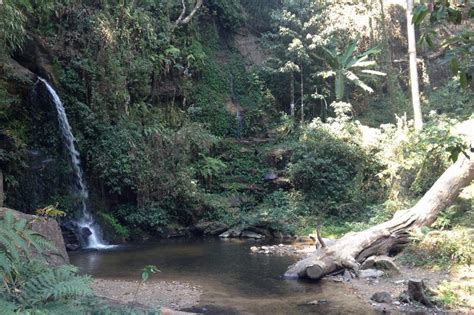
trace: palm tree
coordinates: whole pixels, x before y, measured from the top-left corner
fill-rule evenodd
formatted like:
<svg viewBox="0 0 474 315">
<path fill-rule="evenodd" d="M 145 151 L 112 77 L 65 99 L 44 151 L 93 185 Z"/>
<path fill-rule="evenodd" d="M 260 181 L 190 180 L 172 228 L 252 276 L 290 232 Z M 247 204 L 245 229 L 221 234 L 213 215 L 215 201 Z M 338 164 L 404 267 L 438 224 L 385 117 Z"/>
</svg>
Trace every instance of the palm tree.
<svg viewBox="0 0 474 315">
<path fill-rule="evenodd" d="M 362 75 L 372 75 L 385 76 L 385 73 L 373 70 L 367 69 L 376 65 L 376 62 L 372 60 L 368 60 L 370 56 L 379 53 L 380 49 L 374 48 L 370 49 L 358 55 L 353 55 L 357 47 L 357 42 L 354 42 L 345 49 L 346 50 L 340 53 L 335 49 L 322 48 L 326 54 L 325 60 L 333 70 L 320 72 L 319 75 L 326 78 L 335 76 L 334 86 L 335 94 L 337 100 L 342 100 L 345 95 L 345 89 L 347 82 L 349 82 L 370 93 L 374 92 L 372 88 L 362 81 L 360 77 L 355 73 L 359 73 Z"/>
</svg>

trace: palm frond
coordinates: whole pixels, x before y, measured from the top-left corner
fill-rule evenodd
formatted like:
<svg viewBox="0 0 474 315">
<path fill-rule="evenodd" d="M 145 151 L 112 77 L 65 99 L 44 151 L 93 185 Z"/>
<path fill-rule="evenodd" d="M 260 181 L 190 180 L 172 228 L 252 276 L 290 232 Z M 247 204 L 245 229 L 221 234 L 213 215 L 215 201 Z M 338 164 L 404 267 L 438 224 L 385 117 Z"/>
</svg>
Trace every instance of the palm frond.
<svg viewBox="0 0 474 315">
<path fill-rule="evenodd" d="M 347 65 L 353 56 L 353 54 L 357 47 L 357 42 L 355 41 L 351 43 L 344 53 L 340 57 L 340 63 L 343 65 Z"/>
<path fill-rule="evenodd" d="M 375 75 L 382 76 L 386 76 L 386 73 L 378 71 L 373 70 L 369 70 L 367 69 L 365 70 L 361 70 L 362 73 L 365 73 Z"/>
<path fill-rule="evenodd" d="M 352 72 L 350 71 L 346 71 L 345 76 L 353 83 L 357 86 L 370 93 L 373 93 L 374 91 L 373 89 L 362 81 L 361 81 L 359 77 Z"/>
</svg>

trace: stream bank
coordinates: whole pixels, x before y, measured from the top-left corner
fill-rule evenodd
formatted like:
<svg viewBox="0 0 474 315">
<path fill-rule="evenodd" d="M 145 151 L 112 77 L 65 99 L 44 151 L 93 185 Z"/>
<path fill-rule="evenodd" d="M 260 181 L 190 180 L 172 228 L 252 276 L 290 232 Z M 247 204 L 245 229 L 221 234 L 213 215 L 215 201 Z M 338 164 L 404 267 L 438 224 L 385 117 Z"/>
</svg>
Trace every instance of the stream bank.
<svg viewBox="0 0 474 315">
<path fill-rule="evenodd" d="M 458 268 L 454 272 L 406 266 L 398 256 L 393 258 L 385 257 L 389 262 L 393 262 L 392 270 L 383 269 L 377 270 L 372 266 L 365 270 L 362 270 L 358 278 L 348 271 L 325 277 L 325 281 L 340 283 L 350 292 L 358 297 L 372 307 L 375 312 L 385 314 L 472 314 L 472 308 L 466 307 L 458 307 L 454 309 L 446 309 L 439 305 L 429 308 L 419 303 L 404 301 L 409 280 L 414 279 L 422 280 L 429 290 L 435 290 L 439 285 L 448 281 L 467 284 L 474 282 L 474 269 L 471 265 Z M 316 251 L 315 245 L 306 243 L 296 243 L 292 244 L 282 244 L 271 246 L 252 246 L 249 251 L 254 255 L 275 256 L 288 256 L 300 259 L 308 257 Z M 362 269 L 366 269 L 363 263 Z M 382 255 L 378 257 L 385 259 Z M 472 296 L 470 302 L 472 306 Z"/>
</svg>

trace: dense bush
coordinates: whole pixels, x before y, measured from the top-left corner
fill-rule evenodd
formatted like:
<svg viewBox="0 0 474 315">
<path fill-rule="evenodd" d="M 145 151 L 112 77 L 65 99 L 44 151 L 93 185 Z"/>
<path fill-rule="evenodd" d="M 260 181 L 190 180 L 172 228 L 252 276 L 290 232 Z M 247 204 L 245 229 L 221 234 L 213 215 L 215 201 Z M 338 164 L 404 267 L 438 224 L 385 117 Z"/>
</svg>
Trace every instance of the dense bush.
<svg viewBox="0 0 474 315">
<path fill-rule="evenodd" d="M 376 181 L 376 164 L 364 150 L 356 143 L 342 140 L 327 130 L 309 127 L 305 130 L 295 150 L 290 167 L 290 175 L 291 181 L 295 188 L 302 193 L 303 211 L 307 214 L 318 214 L 341 217 L 358 214 L 364 210 L 365 205 L 373 201 L 373 191 L 369 191 L 370 182 Z"/>
</svg>

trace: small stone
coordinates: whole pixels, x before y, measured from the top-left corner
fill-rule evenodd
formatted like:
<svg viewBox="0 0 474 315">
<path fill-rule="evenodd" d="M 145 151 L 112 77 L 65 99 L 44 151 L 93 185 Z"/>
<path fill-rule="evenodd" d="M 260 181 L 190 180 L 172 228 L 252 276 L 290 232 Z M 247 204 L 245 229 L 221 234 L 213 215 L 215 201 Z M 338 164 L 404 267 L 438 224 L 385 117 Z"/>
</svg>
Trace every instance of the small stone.
<svg viewBox="0 0 474 315">
<path fill-rule="evenodd" d="M 347 270 L 344 270 L 343 277 L 344 281 L 348 282 L 351 281 L 352 277 L 351 273 Z"/>
<path fill-rule="evenodd" d="M 328 301 L 324 299 L 320 299 L 322 300 L 316 300 L 308 302 L 307 305 L 323 305 L 328 304 Z"/>
<path fill-rule="evenodd" d="M 250 249 L 251 252 L 254 253 L 255 253 L 259 250 L 258 247 L 254 246 L 253 245 Z"/>
<path fill-rule="evenodd" d="M 363 279 L 368 278 L 375 278 L 380 277 L 384 275 L 384 272 L 379 270 L 373 269 L 368 269 L 364 270 L 360 270 L 359 273 L 359 277 Z"/>
<path fill-rule="evenodd" d="M 390 293 L 383 291 L 381 292 L 377 292 L 372 295 L 371 300 L 372 300 L 378 303 L 391 303 L 392 301 L 392 299 Z"/>
</svg>

